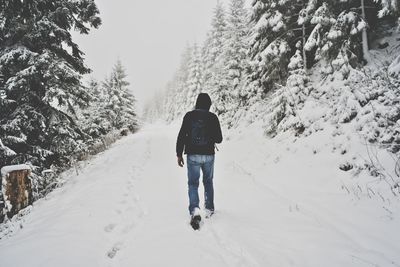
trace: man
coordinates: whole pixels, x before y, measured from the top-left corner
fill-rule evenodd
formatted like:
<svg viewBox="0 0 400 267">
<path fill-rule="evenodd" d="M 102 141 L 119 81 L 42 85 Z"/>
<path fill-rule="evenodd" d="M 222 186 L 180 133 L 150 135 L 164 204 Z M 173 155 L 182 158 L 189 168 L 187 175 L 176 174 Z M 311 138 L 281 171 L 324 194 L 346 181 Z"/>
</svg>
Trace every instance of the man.
<svg viewBox="0 0 400 267">
<path fill-rule="evenodd" d="M 211 104 L 211 100 L 208 94 L 204 93 L 200 93 L 197 98 L 195 110 L 188 112 L 184 117 L 182 125 L 177 138 L 176 150 L 178 165 L 183 168 L 184 162 L 182 155 L 184 149 L 187 156 L 188 186 L 189 200 L 189 210 L 191 217 L 191 225 L 195 230 L 199 229 L 201 218 L 200 214 L 198 189 L 199 185 L 200 169 L 203 174 L 203 183 L 205 191 L 205 207 L 206 217 L 210 217 L 214 212 L 214 194 L 213 181 L 215 150 L 215 143 L 221 143 L 223 138 L 219 121 L 217 116 L 209 111 Z"/>
</svg>

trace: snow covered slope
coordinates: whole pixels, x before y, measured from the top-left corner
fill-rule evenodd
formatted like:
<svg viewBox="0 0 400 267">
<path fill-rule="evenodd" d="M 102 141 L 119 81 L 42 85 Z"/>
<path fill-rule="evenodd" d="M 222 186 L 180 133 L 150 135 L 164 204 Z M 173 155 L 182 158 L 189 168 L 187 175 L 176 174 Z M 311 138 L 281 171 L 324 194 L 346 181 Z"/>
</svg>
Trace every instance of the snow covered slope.
<svg viewBox="0 0 400 267">
<path fill-rule="evenodd" d="M 188 223 L 186 177 L 186 170 L 177 167 L 174 150 L 175 140 L 179 125 L 170 126 L 152 125 L 136 134 L 119 141 L 109 150 L 98 156 L 78 175 L 72 175 L 64 187 L 55 191 L 46 199 L 40 200 L 22 222 L 22 228 L 0 241 L 0 266 L 24 267 L 79 266 L 298 266 L 310 267 L 349 266 L 400 266 L 400 235 L 398 231 L 400 207 L 399 198 L 382 201 L 349 194 L 346 185 L 351 179 L 348 173 L 338 169 L 339 159 L 329 148 L 329 137 L 316 134 L 293 143 L 282 136 L 271 140 L 263 137 L 257 125 L 226 134 L 228 141 L 222 144 L 216 156 L 215 187 L 215 202 L 217 211 L 214 217 L 204 221 L 201 231 L 193 231 Z"/>
</svg>

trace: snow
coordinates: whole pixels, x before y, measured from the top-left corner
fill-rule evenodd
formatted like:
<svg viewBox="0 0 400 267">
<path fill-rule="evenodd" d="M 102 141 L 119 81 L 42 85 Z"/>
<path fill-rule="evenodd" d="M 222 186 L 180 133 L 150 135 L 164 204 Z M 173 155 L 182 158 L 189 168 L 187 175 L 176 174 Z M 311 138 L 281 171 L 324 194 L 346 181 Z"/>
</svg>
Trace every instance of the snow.
<svg viewBox="0 0 400 267">
<path fill-rule="evenodd" d="M 225 131 L 225 142 L 220 146 L 216 156 L 215 185 L 215 196 L 216 214 L 210 219 L 204 219 L 201 231 L 193 231 L 188 222 L 186 169 L 177 167 L 174 151 L 176 135 L 180 125 L 176 123 L 169 126 L 152 125 L 115 143 L 111 149 L 101 154 L 86 164 L 81 173 L 65 177 L 68 182 L 44 199 L 38 201 L 14 232 L 0 240 L 0 266 L 30 266 L 191 266 L 325 266 L 400 266 L 400 236 L 398 232 L 400 205 L 398 198 L 380 201 L 360 193 L 356 196 L 351 175 L 338 169 L 343 159 L 332 148 L 341 140 L 335 139 L 325 131 L 320 131 L 308 137 L 299 139 L 283 134 L 274 139 L 266 139 L 260 130 L 261 124 L 243 125 L 233 131 Z M 353 140 L 353 151 L 363 151 L 364 145 Z"/>
<path fill-rule="evenodd" d="M 297 50 L 294 56 L 292 56 L 288 65 L 288 69 L 290 70 L 299 69 L 303 67 L 303 59 L 302 59 L 300 50 Z"/>
<path fill-rule="evenodd" d="M 283 19 L 283 14 L 278 11 L 274 11 L 276 12 L 273 14 L 266 13 L 262 15 L 260 19 L 258 20 L 256 26 L 255 24 L 255 28 L 259 31 L 269 28 L 271 28 L 273 32 L 278 32 L 284 28 L 285 26 Z"/>
<path fill-rule="evenodd" d="M 398 56 L 398 57 L 394 59 L 394 60 L 391 64 L 388 69 L 389 73 L 393 75 L 399 75 L 400 73 L 400 56 Z"/>
<path fill-rule="evenodd" d="M 320 43 L 320 41 L 319 32 L 321 28 L 321 24 L 317 24 L 314 28 L 306 42 L 305 46 L 305 50 L 307 51 L 311 51 L 314 47 Z"/>
<path fill-rule="evenodd" d="M 4 155 L 7 156 L 14 156 L 18 154 L 9 148 L 5 146 L 4 145 L 1 140 L 0 138 L 0 149 L 3 150 Z"/>
<path fill-rule="evenodd" d="M 337 30 L 332 30 L 328 33 L 327 38 L 333 40 L 331 39 L 336 39 L 342 36 L 343 33 L 341 31 Z"/>
<path fill-rule="evenodd" d="M 14 165 L 6 166 L 2 168 L 1 169 L 1 176 L 4 177 L 9 173 L 14 171 L 25 170 L 31 170 L 30 166 L 29 166 L 25 164 L 20 164 L 22 165 Z"/>
<path fill-rule="evenodd" d="M 283 27 L 284 29 L 285 25 L 282 19 L 283 17 L 283 16 L 279 11 L 275 11 L 275 14 L 270 18 L 268 22 L 270 27 L 271 27 L 274 32 L 279 32 Z"/>
</svg>

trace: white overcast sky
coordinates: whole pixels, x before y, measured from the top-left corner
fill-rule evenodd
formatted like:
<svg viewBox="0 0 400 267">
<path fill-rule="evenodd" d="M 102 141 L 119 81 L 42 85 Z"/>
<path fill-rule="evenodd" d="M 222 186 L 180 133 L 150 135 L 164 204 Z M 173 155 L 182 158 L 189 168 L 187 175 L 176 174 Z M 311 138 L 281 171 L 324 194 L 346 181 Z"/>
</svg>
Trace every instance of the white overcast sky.
<svg viewBox="0 0 400 267">
<path fill-rule="evenodd" d="M 202 43 L 210 26 L 211 19 L 217 0 L 109 0 L 96 0 L 103 23 L 99 29 L 91 31 L 90 35 L 84 36 L 74 35 L 76 40 L 86 55 L 86 63 L 93 71 L 92 76 L 98 79 L 103 79 L 110 71 L 115 62 L 119 58 L 127 70 L 133 91 L 138 100 L 140 105 L 158 90 L 162 89 L 171 78 L 179 63 L 181 55 L 187 43 L 197 42 Z M 226 8 L 228 0 L 224 1 Z"/>
</svg>

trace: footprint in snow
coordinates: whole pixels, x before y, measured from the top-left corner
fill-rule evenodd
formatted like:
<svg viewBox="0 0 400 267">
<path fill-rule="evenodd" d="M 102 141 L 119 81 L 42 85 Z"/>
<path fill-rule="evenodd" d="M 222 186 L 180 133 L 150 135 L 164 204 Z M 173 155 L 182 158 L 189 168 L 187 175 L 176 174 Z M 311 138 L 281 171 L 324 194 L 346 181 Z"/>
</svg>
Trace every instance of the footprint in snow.
<svg viewBox="0 0 400 267">
<path fill-rule="evenodd" d="M 107 256 L 111 259 L 113 259 L 116 255 L 119 250 L 121 250 L 122 244 L 120 243 L 118 243 L 114 245 L 111 249 L 111 250 L 108 251 Z"/>
<path fill-rule="evenodd" d="M 109 225 L 105 226 L 104 231 L 108 233 L 112 232 L 116 226 L 116 224 L 107 224 Z"/>
<path fill-rule="evenodd" d="M 132 223 L 124 227 L 123 231 L 122 229 L 122 234 L 129 234 L 127 233 L 131 232 L 131 230 L 135 228 L 136 224 L 137 223 L 133 222 Z"/>
</svg>

